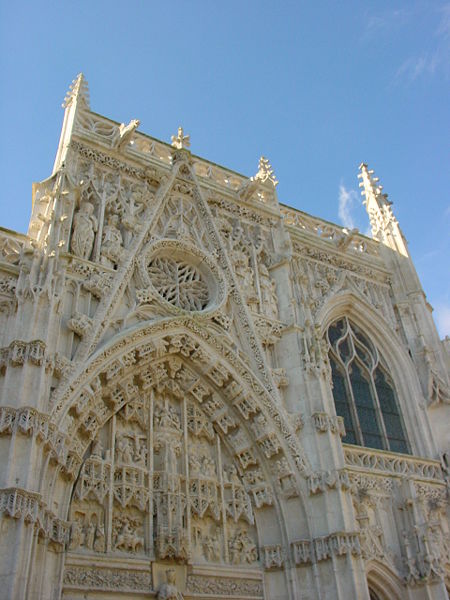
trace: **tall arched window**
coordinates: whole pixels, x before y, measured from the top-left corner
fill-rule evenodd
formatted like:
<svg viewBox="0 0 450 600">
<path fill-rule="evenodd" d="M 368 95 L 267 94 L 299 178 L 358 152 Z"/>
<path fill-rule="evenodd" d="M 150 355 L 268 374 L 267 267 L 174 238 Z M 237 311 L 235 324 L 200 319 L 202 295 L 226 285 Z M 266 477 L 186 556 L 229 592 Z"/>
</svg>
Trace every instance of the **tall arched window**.
<svg viewBox="0 0 450 600">
<path fill-rule="evenodd" d="M 343 317 L 331 325 L 328 330 L 329 355 L 332 372 L 333 392 L 337 414 L 344 418 L 346 433 L 343 442 L 387 450 L 406 453 L 410 452 L 401 415 L 399 409 L 394 386 L 387 366 L 377 349 L 369 340 L 365 334 L 347 318 Z"/>
</svg>

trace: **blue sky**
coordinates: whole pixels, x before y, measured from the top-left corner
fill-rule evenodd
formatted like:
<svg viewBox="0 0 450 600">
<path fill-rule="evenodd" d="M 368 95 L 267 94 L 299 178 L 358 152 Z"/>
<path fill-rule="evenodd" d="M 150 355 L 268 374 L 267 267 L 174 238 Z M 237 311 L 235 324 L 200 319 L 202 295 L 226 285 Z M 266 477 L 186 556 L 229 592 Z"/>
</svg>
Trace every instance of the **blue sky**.
<svg viewBox="0 0 450 600">
<path fill-rule="evenodd" d="M 441 336 L 450 334 L 450 170 L 449 165 L 450 3 L 429 0 L 402 2 L 229 0 L 221 3 L 209 0 L 133 1 L 0 1 L 0 60 L 3 84 L 0 106 L 2 129 L 1 159 L 1 225 L 25 232 L 31 208 L 31 182 L 44 179 L 51 173 L 63 116 L 61 104 L 72 79 L 82 70 L 90 85 L 92 110 L 121 122 L 139 117 L 141 130 L 167 142 L 180 124 L 191 136 L 192 152 L 245 174 L 254 175 L 260 154 L 268 156 L 279 180 L 278 193 L 280 201 L 326 219 L 367 230 L 368 225 L 358 188 L 357 167 L 363 160 L 373 168 L 393 203 L 425 290 L 433 307 Z"/>
</svg>

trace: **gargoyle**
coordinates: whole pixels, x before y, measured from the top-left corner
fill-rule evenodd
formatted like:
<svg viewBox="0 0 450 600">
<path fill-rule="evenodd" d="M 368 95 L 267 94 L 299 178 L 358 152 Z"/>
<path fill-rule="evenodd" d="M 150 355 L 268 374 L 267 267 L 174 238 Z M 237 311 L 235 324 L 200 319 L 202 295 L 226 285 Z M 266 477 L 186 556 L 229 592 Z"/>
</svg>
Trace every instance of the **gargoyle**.
<svg viewBox="0 0 450 600">
<path fill-rule="evenodd" d="M 140 123 L 139 119 L 132 119 L 128 125 L 122 123 L 119 127 L 114 137 L 112 147 L 120 151 L 124 149 L 131 141 L 136 130 Z"/>
</svg>

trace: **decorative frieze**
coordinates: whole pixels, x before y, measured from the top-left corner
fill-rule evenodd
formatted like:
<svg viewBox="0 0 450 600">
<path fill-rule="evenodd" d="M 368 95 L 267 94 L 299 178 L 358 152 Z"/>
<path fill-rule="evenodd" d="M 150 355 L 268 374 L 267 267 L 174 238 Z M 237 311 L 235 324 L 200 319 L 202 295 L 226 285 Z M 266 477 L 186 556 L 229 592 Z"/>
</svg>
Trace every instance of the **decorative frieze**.
<svg viewBox="0 0 450 600">
<path fill-rule="evenodd" d="M 33 524 L 39 536 L 49 540 L 49 541 L 62 546 L 68 541 L 70 527 L 69 523 L 58 518 L 50 511 L 46 507 L 45 503 L 41 499 L 41 495 L 37 493 L 14 487 L 0 490 L 0 512 L 6 516 L 11 518 L 24 520 L 27 523 Z"/>
<path fill-rule="evenodd" d="M 228 577 L 221 576 L 219 577 L 209 577 L 204 575 L 190 574 L 187 579 L 187 591 L 193 593 L 205 595 L 205 597 L 210 595 L 232 597 L 234 596 L 242 598 L 263 599 L 263 585 L 262 581 L 248 578 Z"/>
<path fill-rule="evenodd" d="M 117 592 L 132 592 L 136 591 L 148 593 L 152 588 L 152 577 L 150 571 L 139 571 L 131 568 L 121 569 L 106 568 L 101 566 L 73 565 L 65 568 L 63 582 L 64 588 L 72 589 L 97 590 Z"/>
<path fill-rule="evenodd" d="M 100 151 L 88 147 L 79 142 L 72 141 L 69 147 L 81 156 L 90 160 L 96 162 L 120 172 L 140 180 L 147 181 L 151 184 L 154 185 L 159 183 L 161 176 L 157 173 L 156 169 L 146 168 L 138 168 L 119 160 Z"/>
</svg>

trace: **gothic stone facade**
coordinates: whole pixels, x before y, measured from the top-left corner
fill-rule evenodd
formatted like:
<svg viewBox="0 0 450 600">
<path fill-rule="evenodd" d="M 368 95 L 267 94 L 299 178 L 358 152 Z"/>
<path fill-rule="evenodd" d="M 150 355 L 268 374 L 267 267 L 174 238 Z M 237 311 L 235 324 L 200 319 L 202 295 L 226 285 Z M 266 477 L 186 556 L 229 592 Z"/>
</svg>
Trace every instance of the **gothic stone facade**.
<svg viewBox="0 0 450 600">
<path fill-rule="evenodd" d="M 66 96 L 64 121 L 53 176 L 33 187 L 33 211 L 27 235 L 0 231 L 0 387 L 0 596 L 12 600 L 184 598 L 224 599 L 447 599 L 449 554 L 446 452 L 449 448 L 448 407 L 448 356 L 435 327 L 402 234 L 387 198 L 366 165 L 361 165 L 361 182 L 373 231 L 372 239 L 279 204 L 275 189 L 277 183 L 268 161 L 261 158 L 256 176 L 247 178 L 192 155 L 181 127 L 169 145 L 138 132 L 139 121 L 119 125 L 91 111 L 86 80 L 80 74 Z"/>
</svg>

